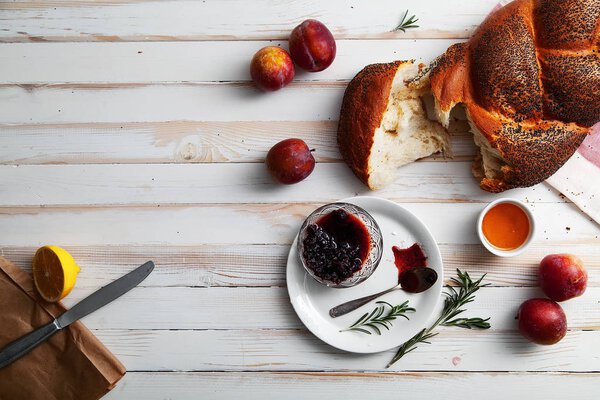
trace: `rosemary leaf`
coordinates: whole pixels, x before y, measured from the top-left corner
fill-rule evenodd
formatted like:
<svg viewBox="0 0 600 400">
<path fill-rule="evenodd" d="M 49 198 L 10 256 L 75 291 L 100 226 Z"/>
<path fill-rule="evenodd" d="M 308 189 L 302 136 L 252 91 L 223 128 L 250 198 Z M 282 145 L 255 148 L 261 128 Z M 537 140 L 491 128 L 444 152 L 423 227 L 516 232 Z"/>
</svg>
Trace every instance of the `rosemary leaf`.
<svg viewBox="0 0 600 400">
<path fill-rule="evenodd" d="M 468 318 L 455 318 L 466 310 L 461 308 L 475 299 L 475 294 L 480 288 L 489 285 L 481 283 L 485 275 L 481 276 L 478 280 L 473 281 L 467 271 L 463 272 L 457 269 L 457 273 L 458 279 L 453 277 L 451 280 L 458 285 L 458 290 L 452 286 L 444 293 L 446 297 L 441 315 L 429 328 L 425 328 L 399 347 L 398 351 L 386 367 L 387 369 L 405 355 L 417 348 L 417 345 L 421 343 L 431 343 L 427 340 L 438 334 L 431 331 L 439 325 L 448 326 L 455 326 L 470 329 L 474 328 L 483 329 L 489 329 L 491 325 L 487 322 L 490 318 L 483 319 L 478 317 Z"/>
<path fill-rule="evenodd" d="M 378 306 L 371 313 L 366 313 L 347 329 L 340 331 L 354 331 L 371 334 L 370 329 L 378 335 L 382 335 L 382 327 L 389 331 L 393 324 L 391 323 L 398 317 L 409 318 L 405 314 L 408 312 L 415 312 L 414 308 L 408 306 L 408 300 L 401 304 L 393 306 L 389 303 L 384 301 L 377 301 Z"/>
<path fill-rule="evenodd" d="M 484 329 L 489 329 L 491 325 L 487 322 L 490 318 L 489 317 L 485 319 L 475 317 L 473 318 L 459 318 L 446 322 L 441 325 L 446 326 L 454 326 L 469 329 L 475 328 Z"/>
<path fill-rule="evenodd" d="M 367 320 L 369 315 L 370 314 L 366 313 L 349 328 L 352 328 L 361 324 L 366 320 Z"/>
<path fill-rule="evenodd" d="M 408 14 L 409 10 L 406 10 L 402 18 L 400 24 L 393 30 L 396 31 L 401 30 L 402 32 L 406 32 L 406 29 L 414 28 L 418 28 L 419 26 L 415 24 L 418 20 L 415 15 L 413 15 L 407 19 Z"/>
</svg>

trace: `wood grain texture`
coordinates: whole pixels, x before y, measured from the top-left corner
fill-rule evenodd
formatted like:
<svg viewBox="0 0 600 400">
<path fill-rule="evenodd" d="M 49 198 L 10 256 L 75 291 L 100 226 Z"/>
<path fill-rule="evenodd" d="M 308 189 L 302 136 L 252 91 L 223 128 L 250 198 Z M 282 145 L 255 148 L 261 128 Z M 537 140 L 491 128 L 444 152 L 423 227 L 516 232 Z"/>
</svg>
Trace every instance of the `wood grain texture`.
<svg viewBox="0 0 600 400">
<path fill-rule="evenodd" d="M 111 41 L 210 40 L 287 39 L 292 28 L 307 18 L 316 18 L 327 24 L 336 38 L 436 38 L 440 37 L 457 38 L 466 38 L 496 4 L 497 0 L 480 0 L 465 7 L 461 0 L 435 1 L 404 1 L 400 4 L 393 0 L 372 0 L 367 3 L 338 0 L 324 2 L 313 0 L 278 2 L 263 0 L 248 2 L 241 0 L 227 1 L 225 7 L 236 12 L 225 12 L 223 1 L 217 0 L 195 1 L 183 0 L 163 2 L 130 0 L 122 1 L 69 1 L 64 2 L 48 1 L 2 3 L 0 7 L 0 19 L 3 23 L 0 32 L 0 40 L 5 42 L 26 41 L 38 42 L 47 41 Z M 393 32 L 406 8 L 418 16 L 420 28 L 401 32 Z"/>
<path fill-rule="evenodd" d="M 390 372 L 386 373 L 254 372 L 128 372 L 116 388 L 106 396 L 106 400 L 120 399 L 161 400 L 166 398 L 189 399 L 207 398 L 216 399 L 230 399 L 239 397 L 239 393 L 243 392 L 245 398 L 252 399 L 278 400 L 282 399 L 303 400 L 315 397 L 332 398 L 370 398 L 376 390 L 377 400 L 398 399 L 400 393 L 409 393 L 412 400 L 428 400 L 443 387 L 447 391 L 453 390 L 448 388 L 469 388 L 468 396 L 490 400 L 504 400 L 508 398 L 570 398 L 575 392 L 580 400 L 596 400 L 600 394 L 600 388 L 597 383 L 600 373 L 514 373 Z M 452 392 L 455 396 L 447 393 L 445 398 L 458 398 L 459 394 Z M 503 388 L 496 391 L 490 388 Z"/>
<path fill-rule="evenodd" d="M 254 53 L 264 46 L 275 46 L 288 47 L 286 41 L 229 41 L 171 42 L 41 43 L 0 43 L 0 75 L 5 83 L 25 84 L 48 83 L 154 83 L 250 81 L 249 64 Z M 338 40 L 335 63 L 324 71 L 317 73 L 309 73 L 297 68 L 294 80 L 298 82 L 307 81 L 349 80 L 367 64 L 386 62 L 402 59 L 414 59 L 418 62 L 428 63 L 441 54 L 452 44 L 463 40 L 449 39 L 425 39 L 417 41 L 410 39 L 391 40 Z"/>
<path fill-rule="evenodd" d="M 262 371 L 275 369 L 281 371 L 382 371 L 393 355 L 393 351 L 366 355 L 343 352 L 324 343 L 308 332 L 301 330 L 259 330 L 195 331 L 164 331 L 100 330 L 94 332 L 119 358 L 130 371 L 142 370 L 167 371 Z M 528 343 L 515 331 L 466 331 L 459 328 L 442 328 L 430 345 L 423 344 L 392 367 L 390 371 L 564 371 L 597 371 L 600 355 L 592 350 L 600 346 L 600 331 L 583 331 L 569 332 L 561 342 L 552 346 L 541 346 Z"/>
<path fill-rule="evenodd" d="M 158 122 L 176 120 L 239 121 L 312 121 L 337 120 L 346 83 L 331 81 L 325 83 L 310 82 L 306 83 L 293 82 L 283 90 L 269 93 L 262 93 L 250 83 L 223 84 L 219 83 L 199 84 L 190 83 L 172 84 L 116 84 L 112 83 L 98 84 L 0 85 L 0 123 L 9 124 L 52 123 Z"/>
<path fill-rule="evenodd" d="M 503 194 L 528 202 L 539 223 L 533 246 L 521 256 L 504 260 L 490 255 L 477 241 L 474 222 L 485 203 L 499 196 L 479 191 L 470 174 L 470 163 L 477 151 L 460 112 L 451 126 L 454 159 L 435 155 L 400 170 L 397 182 L 385 190 L 367 193 L 340 161 L 335 138 L 341 100 L 348 80 L 366 64 L 401 59 L 429 62 L 453 43 L 465 40 L 499 0 L 448 0 L 296 1 L 188 0 L 25 0 L 0 3 L 0 253 L 28 271 L 37 246 L 52 243 L 68 248 L 82 268 L 75 290 L 65 301 L 67 307 L 150 258 L 158 267 L 138 288 L 84 320 L 127 367 L 128 373 L 106 399 L 275 399 L 305 399 L 313 397 L 388 398 L 484 397 L 494 400 L 510 398 L 599 398 L 600 332 L 600 229 L 584 213 L 544 184 Z M 289 303 L 284 272 L 290 245 L 304 217 L 323 203 L 362 193 L 396 200 L 424 221 L 441 247 L 446 283 L 458 267 L 476 276 L 486 273 L 491 287 L 482 289 L 467 314 L 492 317 L 492 330 L 483 332 L 448 328 L 389 370 L 382 370 L 394 352 L 366 355 L 347 354 L 323 343 L 305 329 Z M 568 336 L 556 346 L 536 346 L 526 342 L 515 330 L 514 314 L 521 301 L 542 294 L 537 287 L 536 267 L 543 256 L 563 252 L 580 255 L 589 273 L 589 286 L 585 296 L 563 303 L 569 322 Z M 253 53 L 265 45 L 287 46 L 289 31 L 305 18 L 316 18 L 326 23 L 337 39 L 338 51 L 334 66 L 316 75 L 299 71 L 293 84 L 278 93 L 262 94 L 249 82 L 248 63 Z M 272 144 L 289 137 L 306 139 L 319 163 L 313 175 L 299 186 L 273 186 L 261 163 Z M 420 29 L 392 32 L 406 9 L 419 18 Z"/>
<path fill-rule="evenodd" d="M 84 323 L 91 329 L 141 329 L 145 330 L 164 329 L 213 329 L 217 330 L 238 329 L 303 329 L 303 325 L 292 308 L 286 288 L 272 287 L 234 287 L 140 287 L 133 289 L 121 298 L 84 318 Z M 520 304 L 529 298 L 544 297 L 543 293 L 538 287 L 492 287 L 481 289 L 477 294 L 476 301 L 465 307 L 468 311 L 467 315 L 489 317 L 493 330 L 509 330 L 516 329 L 515 317 Z M 562 304 L 570 330 L 600 330 L 600 310 L 597 300 L 600 296 L 600 287 L 589 287 L 585 295 Z M 71 307 L 98 288 L 75 288 L 63 302 L 67 307 Z M 406 300 L 407 296 L 400 292 L 393 292 L 380 298 L 397 305 Z M 352 324 L 361 314 L 357 311 L 354 317 L 348 315 L 348 325 Z M 372 311 L 373 305 L 366 305 L 360 312 Z M 390 282 L 389 286 L 383 286 L 381 290 L 393 286 L 396 282 Z M 441 312 L 442 302 L 436 308 Z M 362 335 L 350 331 L 349 335 Z"/>
<path fill-rule="evenodd" d="M 0 208 L 0 243 L 6 246 L 39 246 L 49 243 L 72 245 L 147 245 L 250 244 L 290 244 L 305 217 L 320 205 L 315 203 L 299 203 L 295 204 L 217 204 L 199 205 L 124 207 L 13 207 Z M 482 203 L 400 203 L 408 210 L 414 213 L 428 226 L 438 243 L 475 244 L 479 243 L 475 228 L 476 218 L 483 208 Z M 586 243 L 597 246 L 599 233 L 597 224 L 570 203 L 535 203 L 530 205 L 538 219 L 538 233 L 534 242 L 541 244 Z"/>
<path fill-rule="evenodd" d="M 398 170 L 393 184 L 375 192 L 371 191 L 356 178 L 344 163 L 331 163 L 317 164 L 313 173 L 301 184 L 285 186 L 274 182 L 263 163 L 245 164 L 230 163 L 177 164 L 79 165 L 0 166 L 0 193 L 6 193 L 0 199 L 0 206 L 36 206 L 129 205 L 205 203 L 233 204 L 240 203 L 268 203 L 331 202 L 355 195 L 374 195 L 404 202 L 489 202 L 505 195 L 492 194 L 481 190 L 471 171 L 471 162 L 421 162 L 407 165 Z M 530 188 L 511 191 L 511 197 L 527 202 L 543 203 L 565 201 L 547 184 L 540 184 Z"/>
<path fill-rule="evenodd" d="M 301 138 L 315 150 L 314 155 L 318 162 L 341 161 L 336 141 L 337 120 L 333 121 L 251 121 L 239 122 L 187 121 L 174 121 L 147 123 L 100 123 L 0 125 L 0 164 L 47 164 L 182 163 L 263 162 L 267 152 L 276 143 L 290 137 Z M 426 158 L 427 161 L 471 161 L 477 152 L 465 120 L 457 120 L 450 123 L 452 158 L 437 154 Z"/>
<path fill-rule="evenodd" d="M 141 264 L 151 257 L 157 267 L 150 276 L 142 282 L 141 287 L 188 287 L 192 286 L 209 287 L 286 287 L 285 274 L 289 245 L 200 245 L 132 246 L 65 246 L 83 270 L 77 277 L 77 288 L 95 288 L 105 285 L 121 276 L 135 266 Z M 440 244 L 440 249 L 444 263 L 445 284 L 450 284 L 448 278 L 455 275 L 457 267 L 476 276 L 487 273 L 485 280 L 493 286 L 538 286 L 537 272 L 538 264 L 544 256 L 558 252 L 576 254 L 582 259 L 589 274 L 588 286 L 600 286 L 600 247 L 586 244 L 548 244 L 538 243 L 531 246 L 526 253 L 512 258 L 504 259 L 493 256 L 480 244 Z M 0 255 L 9 259 L 25 270 L 30 271 L 32 258 L 36 247 L 12 247 L 2 246 L 0 250 Z"/>
</svg>

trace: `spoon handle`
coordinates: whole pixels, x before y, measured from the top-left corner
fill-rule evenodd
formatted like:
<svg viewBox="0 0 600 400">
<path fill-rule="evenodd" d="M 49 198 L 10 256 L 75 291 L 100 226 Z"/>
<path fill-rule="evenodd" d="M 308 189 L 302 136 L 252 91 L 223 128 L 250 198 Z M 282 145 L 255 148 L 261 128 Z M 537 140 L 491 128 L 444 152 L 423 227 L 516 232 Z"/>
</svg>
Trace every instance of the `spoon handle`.
<svg viewBox="0 0 600 400">
<path fill-rule="evenodd" d="M 347 302 L 334 307 L 329 311 L 329 315 L 333 318 L 346 314 L 366 304 L 380 296 L 399 288 L 399 285 L 391 288 L 378 293 L 353 300 Z"/>
</svg>

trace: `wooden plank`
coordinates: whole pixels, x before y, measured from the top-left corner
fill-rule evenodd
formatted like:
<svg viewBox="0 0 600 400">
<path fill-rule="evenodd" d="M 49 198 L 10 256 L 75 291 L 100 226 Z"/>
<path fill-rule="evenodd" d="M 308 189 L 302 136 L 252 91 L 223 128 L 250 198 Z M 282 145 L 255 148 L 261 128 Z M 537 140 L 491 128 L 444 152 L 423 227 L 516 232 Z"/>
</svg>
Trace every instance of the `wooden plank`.
<svg viewBox="0 0 600 400">
<path fill-rule="evenodd" d="M 265 122 L 257 121 L 235 122 L 174 121 L 150 123 L 107 123 L 0 125 L 0 163 L 12 164 L 85 163 L 141 163 L 206 162 L 262 162 L 268 149 L 274 144 L 289 137 L 300 137 L 320 151 L 314 153 L 319 162 L 341 160 L 336 144 L 337 117 L 335 121 L 279 121 Z M 457 143 L 468 143 L 473 149 L 472 139 L 462 135 Z M 466 150 L 471 154 L 475 154 L 474 150 Z"/>
<path fill-rule="evenodd" d="M 316 150 L 314 156 L 318 162 L 341 161 L 337 146 L 337 120 L 331 121 L 262 121 L 229 122 L 175 121 L 148 123 L 107 123 L 0 125 L 0 164 L 57 164 L 153 163 L 244 162 L 263 162 L 267 151 L 276 143 L 290 137 L 299 137 Z M 472 160 L 477 151 L 465 121 L 455 121 L 450 125 L 452 154 L 454 161 Z M 435 155 L 425 160 L 450 160 L 440 155 Z"/>
<path fill-rule="evenodd" d="M 267 204 L 207 205 L 124 207 L 34 207 L 0 208 L 0 242 L 5 246 L 39 246 L 50 243 L 68 246 L 89 245 L 138 245 L 142 244 L 163 245 L 233 244 L 287 244 L 291 243 L 304 218 L 321 204 Z M 484 205 L 480 203 L 401 203 L 404 207 L 422 219 L 439 243 L 478 244 L 475 222 Z M 568 203 L 539 203 L 530 205 L 537 218 L 538 232 L 535 243 L 587 243 L 597 245 L 599 232 L 598 225 L 573 205 Z"/>
<path fill-rule="evenodd" d="M 5 83 L 23 84 L 76 82 L 81 83 L 141 83 L 250 81 L 249 64 L 254 53 L 263 47 L 276 45 L 287 48 L 287 41 L 205 41 L 200 42 L 136 42 L 40 43 L 0 43 L 0 75 Z M 396 40 L 338 40 L 335 64 L 320 73 L 307 73 L 297 69 L 294 81 L 349 80 L 367 64 L 386 62 L 402 59 L 414 59 L 418 62 L 428 63 L 441 54 L 452 44 L 458 41 L 454 39 L 427 39 L 417 40 L 400 39 Z"/>
<path fill-rule="evenodd" d="M 261 92 L 250 83 L 228 84 L 160 84 L 156 85 L 134 84 L 67 84 L 45 85 L 0 85 L 0 124 L 119 122 L 156 122 L 174 120 L 245 121 L 253 120 L 264 121 L 313 121 L 334 120 L 338 118 L 346 82 L 315 83 L 305 82 L 293 82 L 283 90 L 269 93 Z"/>
<path fill-rule="evenodd" d="M 0 193 L 5 193 L 0 199 L 0 206 L 34 206 L 129 205 L 205 203 L 235 204 L 240 203 L 266 203 L 331 202 L 354 195 L 368 195 L 373 194 L 390 199 L 407 202 L 488 202 L 506 195 L 489 193 L 480 189 L 471 172 L 471 162 L 422 162 L 406 165 L 398 170 L 395 182 L 386 188 L 373 192 L 358 180 L 344 163 L 329 163 L 317 164 L 313 173 L 301 184 L 285 186 L 274 182 L 263 163 L 193 164 L 182 164 L 68 165 L 0 166 Z M 511 191 L 511 197 L 528 202 L 564 202 L 562 198 L 548 185 L 540 184 L 533 187 Z"/>
<path fill-rule="evenodd" d="M 262 371 L 266 370 L 295 371 L 381 371 L 393 356 L 394 351 L 366 355 L 347 353 L 331 347 L 307 332 L 295 330 L 260 330 L 237 331 L 108 331 L 104 330 L 94 332 L 126 366 L 131 371 L 141 370 L 166 371 Z M 597 352 L 591 350 L 600 347 L 600 331 L 585 331 L 569 332 L 561 342 L 552 346 L 542 346 L 528 343 L 515 331 L 465 331 L 458 328 L 444 328 L 432 341 L 431 345 L 423 344 L 392 367 L 392 371 L 596 371 L 600 357 Z"/>
<path fill-rule="evenodd" d="M 226 287 L 245 286 L 261 287 L 278 286 L 285 286 L 285 270 L 289 245 L 195 245 L 187 246 L 166 245 L 162 246 L 66 246 L 82 270 L 77 279 L 77 287 L 82 288 L 103 286 L 121 276 L 133 267 L 151 259 L 155 262 L 156 268 L 149 277 L 141 283 L 141 287 L 196 286 L 222 286 Z M 21 268 L 30 271 L 32 258 L 36 247 L 0 247 L 0 255 L 12 261 Z"/>
<path fill-rule="evenodd" d="M 85 318 L 84 322 L 92 329 L 194 329 L 296 329 L 304 327 L 290 305 L 286 288 L 164 288 L 148 287 L 137 288 L 120 300 Z M 469 315 L 490 316 L 490 322 L 494 330 L 510 330 L 516 328 L 514 317 L 519 306 L 525 300 L 535 297 L 545 297 L 538 287 L 493 287 L 483 289 L 478 292 L 476 301 L 467 307 Z M 597 306 L 597 300 L 600 296 L 600 287 L 589 287 L 584 296 L 562 304 L 568 319 L 569 330 L 587 330 L 600 329 L 600 311 Z M 69 308 L 98 288 L 77 288 L 63 301 Z M 389 300 L 399 296 L 388 295 Z M 441 310 L 441 303 L 437 307 Z M 147 307 L 152 302 L 152 307 Z"/>
<path fill-rule="evenodd" d="M 297 329 L 304 328 L 290 304 L 287 288 L 243 287 L 238 288 L 216 287 L 138 287 L 131 290 L 127 295 L 84 318 L 85 324 L 92 329 Z M 515 315 L 521 303 L 530 298 L 545 296 L 538 287 L 485 287 L 477 293 L 476 301 L 465 307 L 471 316 L 491 317 L 490 322 L 494 330 L 507 330 L 516 329 Z M 597 302 L 600 297 L 600 287 L 589 287 L 584 296 L 561 304 L 567 316 L 569 330 L 600 330 L 600 309 Z M 71 307 L 98 288 L 76 288 L 62 301 L 67 307 Z M 405 301 L 406 297 L 400 293 L 391 293 L 382 298 L 393 303 Z M 361 315 L 340 317 L 350 325 Z M 340 295 L 340 302 L 352 299 Z M 441 312 L 443 302 L 439 302 L 437 309 Z M 395 284 L 391 281 L 389 287 Z"/>
<path fill-rule="evenodd" d="M 121 382 L 103 399 L 160 400 L 167 398 L 196 399 L 200 396 L 208 396 L 212 399 L 237 399 L 242 392 L 246 398 L 303 400 L 313 398 L 371 398 L 375 391 L 377 399 L 398 399 L 400 394 L 407 393 L 412 400 L 446 398 L 458 388 L 468 388 L 468 398 L 484 398 L 488 400 L 504 400 L 508 398 L 570 398 L 575 392 L 580 400 L 596 400 L 600 394 L 600 388 L 597 384 L 600 374 L 596 373 L 518 373 L 420 372 L 356 373 L 299 372 L 128 372 Z M 496 391 L 490 388 L 503 388 Z"/>
<path fill-rule="evenodd" d="M 495 4 L 497 0 L 481 0 L 469 3 L 468 7 L 461 0 L 450 0 L 440 3 L 433 0 L 423 1 L 409 0 L 399 5 L 395 0 L 375 0 L 364 3 L 359 2 L 351 3 L 341 0 L 322 2 L 311 0 L 288 2 L 274 2 L 266 0 L 247 2 L 241 0 L 229 1 L 225 8 L 236 12 L 224 12 L 223 2 L 218 0 L 157 2 L 153 1 L 70 1 L 64 2 L 51 1 L 2 3 L 0 7 L 0 19 L 2 23 L 0 38 L 3 42 L 24 41 L 111 41 L 210 40 L 286 39 L 292 28 L 307 18 L 316 18 L 327 24 L 337 38 L 435 38 L 439 37 L 462 38 L 468 37 L 472 31 L 484 18 Z M 392 32 L 399 23 L 406 9 L 419 17 L 420 28 L 401 32 Z"/>
<path fill-rule="evenodd" d="M 77 277 L 77 288 L 96 288 L 105 285 L 121 276 L 135 266 L 151 258 L 156 264 L 155 270 L 140 286 L 147 287 L 179 287 L 183 286 L 222 287 L 250 286 L 257 287 L 286 286 L 285 273 L 289 245 L 192 245 L 186 246 L 167 245 L 163 246 L 65 246 L 83 270 Z M 458 267 L 476 276 L 486 273 L 486 281 L 494 286 L 537 286 L 537 266 L 544 256 L 558 252 L 575 254 L 581 258 L 589 274 L 588 286 L 600 286 L 600 247 L 587 244 L 550 244 L 538 243 L 531 246 L 524 254 L 511 258 L 494 257 L 481 245 L 440 244 L 440 248 L 444 264 L 444 273 L 447 285 Z M 27 271 L 31 271 L 31 259 L 37 247 L 23 247 L 1 246 L 0 254 Z"/>
</svg>

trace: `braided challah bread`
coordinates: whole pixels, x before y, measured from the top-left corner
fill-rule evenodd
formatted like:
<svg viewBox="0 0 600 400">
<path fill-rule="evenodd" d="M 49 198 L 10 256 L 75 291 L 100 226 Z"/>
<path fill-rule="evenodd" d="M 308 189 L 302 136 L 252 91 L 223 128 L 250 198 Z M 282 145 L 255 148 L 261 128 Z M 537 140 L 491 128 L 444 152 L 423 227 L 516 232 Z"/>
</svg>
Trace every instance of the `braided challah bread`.
<svg viewBox="0 0 600 400">
<path fill-rule="evenodd" d="M 435 62 L 430 73 L 431 85 L 441 122 L 447 124 L 450 111 L 455 104 L 461 103 L 465 105 L 475 139 L 481 150 L 481 156 L 474 161 L 473 171 L 483 189 L 496 192 L 516 187 L 530 186 L 546 179 L 562 166 L 580 145 L 592 125 L 600 120 L 600 55 L 597 50 L 600 43 L 599 21 L 600 15 L 600 0 L 518 0 L 491 14 L 475 32 L 469 42 L 453 46 Z"/>
<path fill-rule="evenodd" d="M 445 134 L 422 120 L 426 118 L 425 107 L 404 107 L 405 99 L 419 97 L 429 91 L 433 94 L 437 119 L 443 126 L 448 127 L 451 110 L 458 104 L 463 104 L 480 154 L 473 163 L 473 172 L 483 190 L 498 192 L 517 187 L 531 186 L 548 178 L 568 160 L 589 132 L 589 128 L 600 120 L 600 0 L 516 0 L 492 14 L 482 23 L 468 42 L 453 45 L 427 68 L 415 71 L 409 76 L 400 63 L 379 64 L 377 69 L 386 69 L 387 73 L 378 72 L 389 81 L 387 85 L 373 84 L 373 75 L 363 72 L 374 66 L 369 66 L 355 77 L 345 93 L 338 132 L 338 144 L 344 158 L 360 179 L 374 189 L 393 181 L 393 170 L 401 165 L 445 148 L 447 142 Z M 408 136 L 433 145 L 419 147 L 422 151 L 414 152 L 415 145 L 406 148 L 403 138 Z M 390 129 L 385 122 L 391 119 L 413 123 L 400 134 L 397 124 Z M 368 115 L 369 126 L 359 121 Z M 383 101 L 386 107 L 373 107 Z"/>
</svg>

